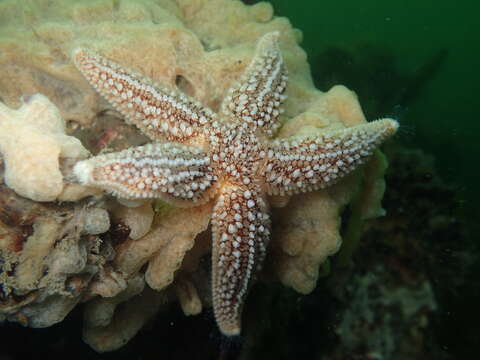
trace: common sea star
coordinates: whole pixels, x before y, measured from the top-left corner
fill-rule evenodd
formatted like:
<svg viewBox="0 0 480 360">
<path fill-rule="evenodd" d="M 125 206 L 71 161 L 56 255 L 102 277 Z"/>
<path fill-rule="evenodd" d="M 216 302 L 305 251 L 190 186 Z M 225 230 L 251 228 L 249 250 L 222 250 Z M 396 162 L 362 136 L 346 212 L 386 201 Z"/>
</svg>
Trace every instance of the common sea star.
<svg viewBox="0 0 480 360">
<path fill-rule="evenodd" d="M 394 120 L 384 119 L 318 136 L 270 140 L 277 126 L 287 80 L 286 70 L 278 45 L 279 32 L 270 32 L 259 39 L 253 59 L 239 82 L 230 89 L 218 114 L 178 92 L 165 89 L 142 76 L 123 69 L 118 65 L 84 49 L 77 49 L 73 55 L 76 66 L 96 90 L 102 95 L 124 116 L 154 141 L 164 141 L 95 157 L 77 163 L 74 170 L 80 182 L 105 189 L 120 197 L 129 198 L 158 198 L 178 206 L 195 206 L 214 199 L 215 203 L 212 218 L 212 294 L 215 317 L 220 330 L 226 335 L 238 335 L 241 329 L 241 313 L 245 297 L 254 274 L 262 265 L 270 235 L 267 195 L 289 195 L 323 188 L 332 184 L 362 163 L 384 139 L 395 133 L 398 125 Z"/>
</svg>

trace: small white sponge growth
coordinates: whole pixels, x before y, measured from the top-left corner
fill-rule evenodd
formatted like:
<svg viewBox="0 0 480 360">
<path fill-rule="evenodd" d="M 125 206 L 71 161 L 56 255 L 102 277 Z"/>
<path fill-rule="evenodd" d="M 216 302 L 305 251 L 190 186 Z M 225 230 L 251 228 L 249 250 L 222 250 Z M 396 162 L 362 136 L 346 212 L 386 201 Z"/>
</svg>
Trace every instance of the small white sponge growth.
<svg viewBox="0 0 480 360">
<path fill-rule="evenodd" d="M 5 184 L 20 195 L 36 201 L 53 201 L 59 196 L 64 187 L 62 175 L 59 166 L 59 158 L 83 158 L 88 156 L 88 152 L 82 145 L 78 139 L 65 135 L 65 123 L 55 105 L 46 97 L 40 94 L 24 97 L 22 106 L 17 110 L 10 109 L 0 102 L 0 149 L 5 165 Z"/>
</svg>

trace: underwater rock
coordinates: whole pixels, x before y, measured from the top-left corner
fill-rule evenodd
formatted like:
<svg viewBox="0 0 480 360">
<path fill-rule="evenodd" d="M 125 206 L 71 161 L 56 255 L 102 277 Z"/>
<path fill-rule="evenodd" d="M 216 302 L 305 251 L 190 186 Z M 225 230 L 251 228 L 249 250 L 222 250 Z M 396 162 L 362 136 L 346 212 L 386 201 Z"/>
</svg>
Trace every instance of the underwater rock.
<svg viewBox="0 0 480 360">
<path fill-rule="evenodd" d="M 90 233 L 109 229 L 109 220 L 107 212 L 100 208 L 75 206 L 45 205 L 21 198 L 5 186 L 0 186 L 0 313 L 5 320 L 18 322 L 29 327 L 45 327 L 50 326 L 62 320 L 82 298 L 93 278 L 104 264 L 105 248 L 100 239 Z M 92 228 L 91 217 L 96 217 L 95 224 Z"/>
<path fill-rule="evenodd" d="M 286 95 L 285 112 L 280 118 L 284 125 L 278 137 L 334 130 L 365 123 L 365 119 L 355 95 L 343 86 L 337 86 L 325 93 L 314 88 L 305 52 L 300 48 L 301 32 L 292 28 L 287 19 L 273 16 L 272 7 L 266 3 L 247 6 L 238 1 L 216 0 L 110 1 L 80 2 L 71 0 L 30 3 L 8 0 L 0 2 L 0 96 L 8 106 L 15 107 L 20 94 L 36 92 L 44 93 L 58 108 L 62 117 L 67 120 L 67 134 L 80 138 L 91 153 L 120 150 L 146 141 L 132 127 L 114 121 L 119 117 L 105 101 L 100 98 L 75 68 L 69 56 L 73 48 L 84 46 L 152 78 L 166 87 L 176 88 L 216 111 L 226 92 L 241 76 L 253 55 L 256 41 L 264 34 L 273 31 L 281 32 L 280 47 L 290 74 Z M 0 316 L 31 326 L 38 324 L 49 325 L 46 320 L 33 321 L 49 308 L 59 322 L 79 301 L 88 302 L 84 338 L 96 351 L 111 351 L 127 343 L 149 319 L 162 309 L 161 304 L 179 299 L 185 314 L 195 314 L 212 304 L 207 291 L 203 291 L 210 279 L 209 269 L 200 259 L 211 251 L 209 228 L 211 202 L 193 209 L 170 208 L 159 202 L 128 208 L 96 193 L 88 205 L 108 210 L 112 220 L 109 230 L 100 236 L 95 234 L 104 230 L 101 224 L 88 223 L 89 235 L 83 234 L 85 217 L 78 228 L 70 226 L 63 239 L 49 233 L 48 229 L 64 229 L 63 224 L 47 217 L 34 228 L 49 227 L 34 237 L 48 256 L 40 258 L 17 254 L 12 257 L 11 250 L 0 250 L 3 296 L 32 291 L 34 299 L 27 298 L 13 309 L 0 308 Z M 378 215 L 383 187 L 382 173 L 373 166 L 367 166 L 328 189 L 286 199 L 290 204 L 273 213 L 273 232 L 266 267 L 260 278 L 279 282 L 307 294 L 316 286 L 319 266 L 341 245 L 340 214 L 356 193 L 369 184 L 379 190 L 368 192 L 365 213 Z M 39 283 L 43 284 L 41 269 L 49 268 L 58 262 L 55 255 L 59 242 L 66 253 L 77 253 L 79 263 L 59 266 L 62 272 L 51 271 L 46 275 L 62 289 L 47 286 L 38 291 Z M 65 197 L 76 202 L 87 189 L 77 184 L 70 184 L 76 187 Z M 65 205 L 74 220 L 79 206 L 88 202 Z M 27 285 L 11 279 L 21 275 L 34 277 Z M 75 278 L 75 292 L 63 288 Z M 367 181 L 362 184 L 360 179 L 365 172 Z M 29 306 L 35 302 L 44 308 Z M 15 246 L 8 243 L 0 249 Z"/>
</svg>

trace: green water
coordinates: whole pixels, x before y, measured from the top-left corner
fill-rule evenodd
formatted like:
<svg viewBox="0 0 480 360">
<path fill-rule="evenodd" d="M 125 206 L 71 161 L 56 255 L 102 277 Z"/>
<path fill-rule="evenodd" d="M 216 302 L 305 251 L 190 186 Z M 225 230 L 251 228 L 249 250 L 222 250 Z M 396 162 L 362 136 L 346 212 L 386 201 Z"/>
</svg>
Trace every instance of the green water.
<svg viewBox="0 0 480 360">
<path fill-rule="evenodd" d="M 395 141 L 412 148 L 418 148 L 433 156 L 438 173 L 454 190 L 459 205 L 461 226 L 466 232 L 465 238 L 453 237 L 446 242 L 441 253 L 450 252 L 450 246 L 458 246 L 472 257 L 468 260 L 459 255 L 453 262 L 470 263 L 468 275 L 461 273 L 453 277 L 452 283 L 442 285 L 456 295 L 446 296 L 439 295 L 442 291 L 435 290 L 439 303 L 436 326 L 437 340 L 442 349 L 441 358 L 452 359 L 471 357 L 478 353 L 480 313 L 477 308 L 480 296 L 478 249 L 480 232 L 477 205 L 480 200 L 480 174 L 478 157 L 480 153 L 478 98 L 480 79 L 478 68 L 480 64 L 479 19 L 480 3 L 472 1 L 430 1 L 425 0 L 381 1 L 370 0 L 358 1 L 304 1 L 272 0 L 276 13 L 288 17 L 294 26 L 302 30 L 304 36 L 302 44 L 309 56 L 313 75 L 319 87 L 325 85 L 319 75 L 326 73 L 319 67 L 329 62 L 318 62 L 318 58 L 333 48 L 340 49 L 351 55 L 351 59 L 363 59 L 362 65 L 366 65 L 365 56 L 360 53 L 363 47 L 394 61 L 394 66 L 387 67 L 387 73 L 394 69 L 396 74 L 389 73 L 380 78 L 384 81 L 383 88 L 390 89 L 404 85 L 398 80 L 405 76 L 414 76 L 439 59 L 409 102 L 396 108 L 392 100 L 391 109 L 383 107 L 385 114 L 373 113 L 377 116 L 398 116 L 402 129 Z M 379 84 L 363 85 L 359 79 L 368 82 L 368 77 L 348 70 L 348 60 L 345 68 L 348 75 L 339 75 L 358 95 L 362 104 L 367 104 L 366 113 L 372 92 L 364 91 L 374 88 Z M 435 273 L 442 271 L 437 267 L 452 265 L 450 260 L 444 259 L 431 268 L 430 274 L 435 288 L 438 283 Z M 375 73 L 375 69 L 357 66 L 357 71 Z M 424 242 L 434 244 L 439 239 L 433 235 Z M 438 359 L 438 355 L 425 354 L 425 358 Z M 379 62 L 371 62 L 372 67 L 378 66 Z"/>
<path fill-rule="evenodd" d="M 415 143 L 436 156 L 439 169 L 444 175 L 455 180 L 465 191 L 465 199 L 473 212 L 480 198 L 478 187 L 480 180 L 477 157 L 480 152 L 480 142 L 478 138 L 480 127 L 478 105 L 480 43 L 479 39 L 478 18 L 480 3 L 471 0 L 455 1 L 412 0 L 394 1 L 304 1 L 272 0 L 276 13 L 287 16 L 295 27 L 301 29 L 304 35 L 303 45 L 311 59 L 329 47 L 334 46 L 349 49 L 365 43 L 386 49 L 396 57 L 399 69 L 408 73 L 414 72 L 439 51 L 447 50 L 448 54 L 440 69 L 424 87 L 419 98 L 400 119 L 402 125 L 409 129 L 410 135 L 400 135 L 402 141 Z"/>
</svg>

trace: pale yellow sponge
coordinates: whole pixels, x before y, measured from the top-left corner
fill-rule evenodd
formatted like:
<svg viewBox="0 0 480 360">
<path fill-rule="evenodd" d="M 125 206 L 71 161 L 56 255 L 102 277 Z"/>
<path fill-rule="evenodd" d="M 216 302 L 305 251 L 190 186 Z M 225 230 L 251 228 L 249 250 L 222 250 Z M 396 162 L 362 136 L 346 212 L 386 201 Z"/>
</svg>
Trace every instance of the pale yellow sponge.
<svg viewBox="0 0 480 360">
<path fill-rule="evenodd" d="M 4 176 L 6 185 L 20 195 L 36 201 L 54 201 L 63 190 L 64 184 L 59 162 L 60 158 L 83 158 L 88 156 L 88 152 L 78 139 L 65 134 L 65 123 L 56 106 L 46 97 L 40 94 L 21 98 L 24 102 L 18 110 L 11 109 L 0 102 L 0 150 L 5 166 L 5 172 Z"/>
</svg>

